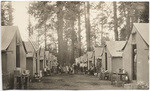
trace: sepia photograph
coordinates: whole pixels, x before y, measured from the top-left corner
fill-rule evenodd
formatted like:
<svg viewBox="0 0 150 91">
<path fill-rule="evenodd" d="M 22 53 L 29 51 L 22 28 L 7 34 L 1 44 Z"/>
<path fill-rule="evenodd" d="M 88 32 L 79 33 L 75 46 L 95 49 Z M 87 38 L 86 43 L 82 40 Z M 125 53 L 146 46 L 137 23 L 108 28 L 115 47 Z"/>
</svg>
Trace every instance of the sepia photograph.
<svg viewBox="0 0 150 91">
<path fill-rule="evenodd" d="M 1 3 L 1 71 L 2 90 L 149 90 L 149 1 L 36 1 L 38 0 L 30 1 L 24 1 L 2 0 Z"/>
</svg>

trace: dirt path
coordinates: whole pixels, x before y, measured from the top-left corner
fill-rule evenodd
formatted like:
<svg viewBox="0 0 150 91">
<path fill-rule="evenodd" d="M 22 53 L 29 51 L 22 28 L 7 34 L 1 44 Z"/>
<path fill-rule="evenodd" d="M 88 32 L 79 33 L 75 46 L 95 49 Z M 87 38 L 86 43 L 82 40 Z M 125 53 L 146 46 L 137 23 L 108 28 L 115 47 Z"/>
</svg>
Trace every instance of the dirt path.
<svg viewBox="0 0 150 91">
<path fill-rule="evenodd" d="M 41 89 L 45 90 L 49 89 L 62 90 L 97 90 L 110 89 L 108 90 L 113 89 L 124 89 L 121 87 L 115 87 L 111 85 L 110 86 L 110 81 L 100 80 L 96 77 L 95 76 L 83 75 L 72 75 L 65 74 L 61 75 L 56 75 L 47 77 L 43 77 L 41 81 L 42 82 L 30 83 L 30 85 L 29 89 Z"/>
</svg>

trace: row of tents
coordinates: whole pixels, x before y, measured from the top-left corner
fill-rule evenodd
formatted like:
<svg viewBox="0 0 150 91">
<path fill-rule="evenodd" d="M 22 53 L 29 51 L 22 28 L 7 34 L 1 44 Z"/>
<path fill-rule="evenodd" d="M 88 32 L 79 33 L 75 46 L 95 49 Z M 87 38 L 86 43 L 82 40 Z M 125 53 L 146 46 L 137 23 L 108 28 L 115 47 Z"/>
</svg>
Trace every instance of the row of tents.
<svg viewBox="0 0 150 91">
<path fill-rule="evenodd" d="M 45 51 L 45 49 L 39 47 L 39 45 L 35 42 L 30 39 L 27 41 L 22 41 L 19 31 L 18 27 L 16 26 L 2 26 L 1 29 L 1 50 L 2 68 L 2 73 L 3 85 L 3 89 L 8 88 L 8 84 L 9 86 L 9 88 L 13 88 L 14 84 L 14 70 L 17 68 L 21 68 L 22 72 L 23 70 L 27 70 L 31 73 L 30 74 L 31 79 L 35 74 L 35 73 L 42 77 L 42 72 L 44 68 L 48 69 L 52 69 L 53 66 L 57 66 L 57 57 L 48 51 Z"/>
<path fill-rule="evenodd" d="M 134 23 L 133 26 L 129 39 L 126 41 L 106 41 L 106 42 L 105 46 L 95 47 L 93 51 L 88 52 L 82 56 L 76 58 L 76 64 L 85 62 L 88 66 L 88 69 L 93 66 L 97 69 L 102 69 L 106 70 L 110 73 L 119 72 L 119 69 L 123 69 L 128 73 L 129 79 L 132 82 L 136 81 L 134 82 L 138 83 L 143 82 L 149 84 L 149 23 Z"/>
<path fill-rule="evenodd" d="M 31 78 L 32 77 L 36 74 L 34 73 L 38 73 L 40 76 L 41 78 L 43 74 L 40 72 L 43 72 L 44 68 L 49 69 L 49 70 L 53 68 L 51 67 L 56 67 L 58 63 L 57 62 L 57 57 L 53 55 L 53 54 L 48 51 L 44 51 L 46 50 L 43 48 L 39 48 L 37 51 L 36 47 L 32 46 L 35 45 L 36 45 L 36 43 L 32 41 L 26 41 L 28 42 L 24 42 L 27 52 L 26 59 L 26 69 L 30 71 Z"/>
</svg>

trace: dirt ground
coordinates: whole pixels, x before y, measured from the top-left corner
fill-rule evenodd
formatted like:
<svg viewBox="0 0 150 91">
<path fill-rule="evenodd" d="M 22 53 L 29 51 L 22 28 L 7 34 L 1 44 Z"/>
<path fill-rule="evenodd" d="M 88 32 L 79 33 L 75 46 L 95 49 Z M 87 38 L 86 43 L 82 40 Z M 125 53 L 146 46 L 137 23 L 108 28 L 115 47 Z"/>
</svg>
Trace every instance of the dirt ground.
<svg viewBox="0 0 150 91">
<path fill-rule="evenodd" d="M 35 82 L 30 83 L 29 88 L 30 89 L 36 89 L 51 90 L 49 89 L 54 90 L 102 90 L 104 89 L 109 90 L 114 89 L 112 90 L 117 89 L 123 89 L 123 87 L 115 87 L 111 85 L 110 81 L 103 80 L 99 80 L 98 77 L 94 76 L 86 75 L 72 75 L 66 74 L 62 74 L 60 75 L 56 75 L 45 77 L 44 76 L 41 80 L 41 82 Z"/>
</svg>

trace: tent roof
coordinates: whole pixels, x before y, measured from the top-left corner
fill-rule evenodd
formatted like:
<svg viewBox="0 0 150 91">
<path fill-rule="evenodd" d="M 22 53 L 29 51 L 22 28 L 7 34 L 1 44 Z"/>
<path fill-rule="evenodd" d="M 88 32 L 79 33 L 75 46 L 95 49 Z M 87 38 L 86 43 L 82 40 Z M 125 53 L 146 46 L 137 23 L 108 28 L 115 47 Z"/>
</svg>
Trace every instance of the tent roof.
<svg viewBox="0 0 150 91">
<path fill-rule="evenodd" d="M 126 42 L 127 41 L 106 41 L 106 45 L 109 52 L 110 52 L 111 56 L 116 57 L 122 57 L 122 52 L 121 51 L 124 46 Z"/>
<path fill-rule="evenodd" d="M 26 54 L 27 52 L 27 50 L 26 50 L 24 42 L 23 42 L 19 32 L 19 30 L 17 26 L 1 26 L 1 51 L 3 51 L 7 50 L 7 49 L 11 43 L 14 37 L 16 36 L 17 40 L 16 38 L 16 43 L 22 43 L 23 45 L 23 47 L 25 51 Z"/>
<path fill-rule="evenodd" d="M 135 23 L 133 24 L 141 36 L 145 42 L 149 45 L 149 23 Z"/>
<path fill-rule="evenodd" d="M 36 51 L 39 50 L 39 46 L 37 42 L 36 42 L 32 36 L 31 37 L 30 35 L 29 40 Z"/>
<path fill-rule="evenodd" d="M 94 50 L 98 52 L 99 56 L 102 56 L 103 51 L 103 47 L 95 47 Z"/>
<path fill-rule="evenodd" d="M 145 42 L 149 45 L 149 23 L 134 23 L 133 25 L 141 36 Z M 128 42 L 128 40 L 125 45 L 122 49 L 123 51 L 126 46 Z"/>
<path fill-rule="evenodd" d="M 26 49 L 24 41 L 22 41 L 23 47 L 25 49 L 26 55 L 27 53 L 27 49 Z"/>
<path fill-rule="evenodd" d="M 17 30 L 18 32 L 18 27 L 16 26 L 1 26 L 1 50 L 6 50 L 10 44 L 16 33 Z"/>
<path fill-rule="evenodd" d="M 27 42 L 24 42 L 27 52 L 27 57 L 33 57 L 34 51 L 33 47 L 29 41 L 25 41 Z"/>
</svg>

